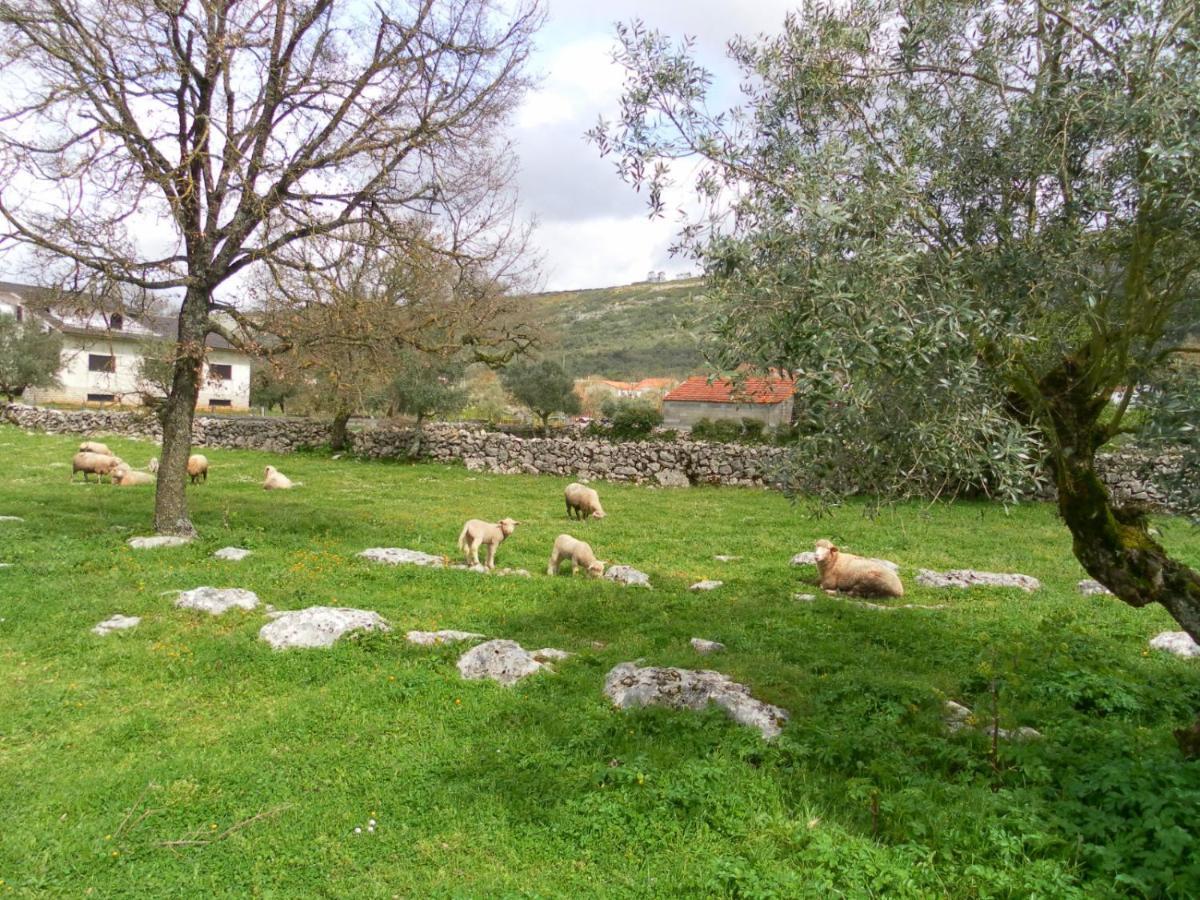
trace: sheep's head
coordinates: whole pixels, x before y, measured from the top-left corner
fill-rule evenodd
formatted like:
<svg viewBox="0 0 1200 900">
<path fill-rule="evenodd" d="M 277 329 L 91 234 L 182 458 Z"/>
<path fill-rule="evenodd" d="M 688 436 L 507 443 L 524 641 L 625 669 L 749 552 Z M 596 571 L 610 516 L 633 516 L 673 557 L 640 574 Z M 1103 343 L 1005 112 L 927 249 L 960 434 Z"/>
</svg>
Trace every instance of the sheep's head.
<svg viewBox="0 0 1200 900">
<path fill-rule="evenodd" d="M 603 575 L 606 565 L 604 561 L 596 560 L 587 567 L 587 572 L 590 577 L 598 578 Z"/>
<path fill-rule="evenodd" d="M 597 519 L 601 519 L 605 517 L 605 512 L 598 505 L 592 513 L 592 517 Z"/>
<path fill-rule="evenodd" d="M 521 522 L 509 518 L 504 518 L 498 523 L 502 534 L 506 537 L 512 534 L 516 526 L 522 523 Z"/>
<path fill-rule="evenodd" d="M 814 555 L 819 566 L 826 563 L 831 564 L 836 561 L 839 552 L 837 547 L 829 541 L 825 539 L 816 540 Z"/>
<path fill-rule="evenodd" d="M 269 478 L 276 474 L 276 471 L 274 467 L 270 465 L 266 465 L 264 472 L 264 477 Z"/>
</svg>

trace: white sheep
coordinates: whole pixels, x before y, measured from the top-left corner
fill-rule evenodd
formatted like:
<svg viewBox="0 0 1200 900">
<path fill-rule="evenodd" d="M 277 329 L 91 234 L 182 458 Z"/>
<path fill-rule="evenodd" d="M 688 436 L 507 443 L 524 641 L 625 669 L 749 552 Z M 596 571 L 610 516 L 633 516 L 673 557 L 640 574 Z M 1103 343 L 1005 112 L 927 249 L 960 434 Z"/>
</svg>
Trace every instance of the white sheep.
<svg viewBox="0 0 1200 900">
<path fill-rule="evenodd" d="M 100 480 L 103 476 L 111 476 L 111 471 L 123 462 L 119 457 L 88 452 L 79 452 L 73 457 L 71 477 L 72 481 L 76 472 L 83 472 L 85 482 L 89 480 L 87 475 L 94 472 Z"/>
<path fill-rule="evenodd" d="M 573 511 L 581 519 L 591 516 L 598 519 L 605 517 L 605 513 L 601 505 L 597 491 L 578 483 L 571 483 L 565 489 L 564 493 L 568 518 L 572 518 Z"/>
<path fill-rule="evenodd" d="M 209 464 L 207 459 L 204 455 L 198 454 L 192 454 L 187 461 L 187 472 L 191 479 L 191 483 L 195 484 L 200 479 L 206 482 Z"/>
<path fill-rule="evenodd" d="M 557 575 L 561 562 L 570 559 L 572 566 L 572 575 L 577 574 L 581 566 L 592 577 L 599 577 L 604 574 L 605 565 L 603 561 L 597 560 L 590 545 L 567 534 L 561 534 L 555 539 L 547 570 L 547 575 Z"/>
<path fill-rule="evenodd" d="M 295 483 L 272 466 L 265 466 L 263 488 L 266 490 L 283 490 L 290 489 L 300 483 Z"/>
<path fill-rule="evenodd" d="M 114 455 L 108 447 L 103 443 L 91 441 L 85 441 L 79 445 L 79 452 L 88 452 L 108 456 Z"/>
<path fill-rule="evenodd" d="M 151 457 L 146 468 L 150 473 L 155 474 L 159 471 L 159 459 L 156 457 Z"/>
<path fill-rule="evenodd" d="M 866 596 L 903 597 L 904 589 L 899 576 L 891 569 L 877 561 L 842 552 L 828 540 L 820 539 L 815 544 L 815 552 L 822 590 L 839 591 Z"/>
<path fill-rule="evenodd" d="M 112 483 L 117 486 L 137 486 L 154 484 L 156 480 L 154 474 L 133 470 L 126 463 L 122 463 L 111 470 Z"/>
<path fill-rule="evenodd" d="M 496 550 L 505 539 L 512 534 L 519 522 L 509 518 L 505 518 L 496 523 L 490 523 L 475 519 L 470 519 L 464 524 L 458 539 L 459 550 L 464 553 L 467 564 L 479 565 L 478 551 L 482 545 L 486 545 L 488 549 L 486 568 L 493 569 Z"/>
</svg>

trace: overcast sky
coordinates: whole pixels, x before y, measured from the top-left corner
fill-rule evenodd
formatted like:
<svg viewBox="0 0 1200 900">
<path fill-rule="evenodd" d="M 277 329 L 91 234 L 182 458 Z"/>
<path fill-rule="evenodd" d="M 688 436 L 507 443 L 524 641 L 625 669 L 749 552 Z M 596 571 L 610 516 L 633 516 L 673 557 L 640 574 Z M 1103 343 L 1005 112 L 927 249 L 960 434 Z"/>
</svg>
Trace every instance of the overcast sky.
<svg viewBox="0 0 1200 900">
<path fill-rule="evenodd" d="M 538 38 L 531 69 L 542 78 L 518 113 L 511 135 L 521 157 L 520 193 L 524 210 L 539 223 L 533 241 L 544 257 L 543 287 L 550 290 L 607 286 L 643 280 L 650 271 L 666 271 L 669 276 L 688 271 L 693 263 L 667 254 L 675 226 L 669 218 L 649 220 L 644 197 L 618 178 L 611 158 L 603 158 L 583 136 L 602 114 L 611 121 L 617 115 L 623 75 L 611 58 L 616 44 L 615 23 L 638 19 L 674 37 L 693 36 L 702 61 L 715 73 L 718 90 L 732 91 L 735 72 L 724 60 L 724 43 L 735 34 L 751 35 L 779 31 L 786 11 L 796 6 L 795 0 L 754 0 L 741 4 L 726 0 L 544 0 L 549 18 Z"/>
</svg>

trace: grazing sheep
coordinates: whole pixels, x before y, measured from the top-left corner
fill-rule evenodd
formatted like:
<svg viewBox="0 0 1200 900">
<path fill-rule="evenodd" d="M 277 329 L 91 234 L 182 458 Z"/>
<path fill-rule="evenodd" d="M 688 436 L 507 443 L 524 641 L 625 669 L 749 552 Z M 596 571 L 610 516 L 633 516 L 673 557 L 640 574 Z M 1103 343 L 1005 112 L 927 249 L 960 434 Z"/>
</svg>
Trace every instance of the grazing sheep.
<svg viewBox="0 0 1200 900">
<path fill-rule="evenodd" d="M 568 518 L 572 518 L 573 510 L 581 520 L 589 515 L 597 519 L 605 517 L 605 513 L 601 505 L 597 491 L 578 483 L 571 483 L 565 489 L 565 499 Z"/>
<path fill-rule="evenodd" d="M 195 484 L 198 480 L 202 480 L 206 482 L 209 464 L 207 459 L 204 455 L 194 454 L 189 457 L 187 464 L 187 472 L 191 479 L 191 483 Z"/>
<path fill-rule="evenodd" d="M 159 467 L 159 459 L 156 457 L 152 457 L 149 461 L 147 467 L 148 471 L 153 474 L 157 474 Z"/>
<path fill-rule="evenodd" d="M 86 441 L 79 445 L 79 452 L 88 452 L 108 456 L 114 455 L 106 445 L 100 442 Z"/>
<path fill-rule="evenodd" d="M 112 483 L 117 486 L 137 486 L 154 484 L 156 480 L 153 474 L 130 469 L 128 464 L 123 463 L 111 470 Z"/>
<path fill-rule="evenodd" d="M 560 534 L 555 541 L 546 573 L 551 576 L 557 575 L 561 561 L 569 559 L 572 565 L 572 575 L 576 574 L 582 566 L 590 577 L 600 577 L 604 574 L 605 565 L 603 561 L 597 560 L 590 545 L 567 534 Z"/>
<path fill-rule="evenodd" d="M 898 575 L 889 568 L 873 560 L 842 552 L 828 540 L 822 539 L 816 542 L 815 554 L 822 588 L 828 591 L 837 591 L 865 596 L 900 597 L 905 593 Z"/>
<path fill-rule="evenodd" d="M 479 565 L 478 551 L 481 546 L 485 544 L 488 548 L 486 568 L 493 569 L 496 550 L 505 539 L 512 534 L 519 522 L 509 518 L 505 518 L 496 523 L 489 523 L 475 519 L 468 520 L 464 525 L 458 539 L 459 550 L 464 553 L 467 564 Z"/>
<path fill-rule="evenodd" d="M 265 467 L 263 487 L 266 490 L 284 490 L 293 488 L 296 484 L 272 466 L 269 465 Z"/>
<path fill-rule="evenodd" d="M 96 474 L 99 480 L 104 476 L 111 476 L 111 471 L 123 463 L 119 457 L 88 452 L 78 452 L 73 458 L 71 480 L 76 472 L 83 472 L 85 482 L 89 480 L 87 475 L 91 473 Z"/>
</svg>

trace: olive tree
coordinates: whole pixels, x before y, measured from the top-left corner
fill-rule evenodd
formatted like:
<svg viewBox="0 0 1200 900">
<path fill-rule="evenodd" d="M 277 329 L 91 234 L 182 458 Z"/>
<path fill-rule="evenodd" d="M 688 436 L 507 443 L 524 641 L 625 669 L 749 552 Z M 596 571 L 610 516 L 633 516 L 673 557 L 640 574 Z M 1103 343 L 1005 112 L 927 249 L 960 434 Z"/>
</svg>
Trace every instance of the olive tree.
<svg viewBox="0 0 1200 900">
<path fill-rule="evenodd" d="M 519 402 L 527 407 L 539 418 L 543 430 L 547 429 L 549 416 L 555 412 L 574 414 L 581 409 L 579 397 L 574 390 L 574 383 L 559 364 L 549 360 L 535 362 L 519 362 L 505 368 L 501 374 L 501 381 L 506 390 Z"/>
<path fill-rule="evenodd" d="M 413 215 L 438 217 L 456 202 L 462 171 L 469 172 L 527 86 L 521 71 L 542 13 L 522 0 L 501 8 L 486 0 L 379 0 L 370 4 L 340 0 L 0 0 L 0 117 L 0 246 L 24 246 L 55 263 L 63 281 L 112 280 L 145 290 L 181 292 L 172 382 L 163 413 L 163 455 L 155 502 L 155 527 L 161 532 L 194 534 L 184 497 L 185 470 L 207 336 L 215 333 L 244 346 L 252 329 L 235 299 L 238 278 L 267 262 L 283 265 L 295 242 L 344 234 L 350 227 L 386 231 Z M 240 324 L 231 332 L 216 313 Z"/>
<path fill-rule="evenodd" d="M 703 212 L 683 222 L 679 247 L 697 254 L 724 309 L 718 329 L 718 362 L 785 368 L 797 373 L 799 404 L 810 410 L 797 453 L 825 460 L 828 468 L 799 486 L 830 491 L 841 485 L 902 495 L 964 484 L 1014 500 L 1036 469 L 1047 471 L 1076 556 L 1087 572 L 1132 606 L 1160 603 L 1194 638 L 1200 638 L 1200 574 L 1172 557 L 1147 527 L 1145 508 L 1114 502 L 1096 468 L 1096 452 L 1135 425 L 1127 414 L 1133 386 L 1152 380 L 1170 359 L 1196 354 L 1200 259 L 1200 10 L 1193 0 L 1023 0 L 1007 3 L 850 0 L 840 4 L 813 4 L 786 18 L 778 35 L 731 41 L 728 51 L 742 73 L 743 103 L 719 114 L 708 108 L 711 77 L 682 45 L 636 24 L 620 28 L 618 57 L 628 75 L 619 116 L 594 128 L 592 137 L 660 211 L 677 159 L 699 160 L 695 187 Z"/>
<path fill-rule="evenodd" d="M 31 388 L 57 386 L 63 343 L 61 334 L 47 329 L 31 318 L 20 322 L 14 315 L 0 314 L 0 393 L 10 401 L 21 396 L 26 389 Z"/>
</svg>

